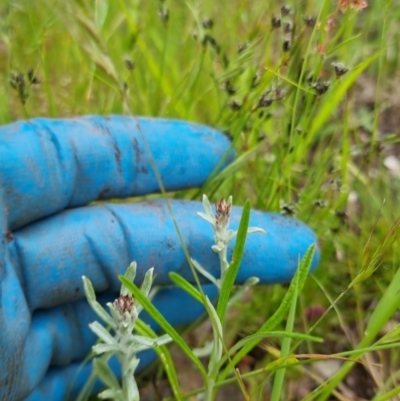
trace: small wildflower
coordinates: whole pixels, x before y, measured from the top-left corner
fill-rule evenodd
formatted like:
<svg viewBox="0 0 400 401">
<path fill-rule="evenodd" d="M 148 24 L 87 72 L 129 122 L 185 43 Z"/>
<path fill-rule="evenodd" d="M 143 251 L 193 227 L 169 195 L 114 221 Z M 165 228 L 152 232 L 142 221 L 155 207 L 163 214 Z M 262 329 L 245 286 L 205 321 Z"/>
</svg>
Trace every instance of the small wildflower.
<svg viewBox="0 0 400 401">
<path fill-rule="evenodd" d="M 114 301 L 114 305 L 117 309 L 122 316 L 125 312 L 130 313 L 131 313 L 134 306 L 133 299 L 131 296 L 127 295 L 119 295 L 121 296 Z"/>
<path fill-rule="evenodd" d="M 209 201 L 206 195 L 203 195 L 203 204 L 204 212 L 198 212 L 198 215 L 211 224 L 215 233 L 214 240 L 215 244 L 212 246 L 212 250 L 219 255 L 220 259 L 221 273 L 221 279 L 215 279 L 197 262 L 193 260 L 192 261 L 195 268 L 212 282 L 221 290 L 221 284 L 229 267 L 229 264 L 227 260 L 227 252 L 230 241 L 237 235 L 237 231 L 229 230 L 229 225 L 232 206 L 232 196 L 229 197 L 227 201 L 223 198 L 215 205 L 216 211 L 215 215 L 214 215 Z M 257 227 L 248 227 L 248 233 L 265 233 L 265 231 Z"/>
<path fill-rule="evenodd" d="M 90 328 L 101 340 L 92 347 L 93 353 L 97 356 L 93 361 L 94 371 L 100 380 L 110 387 L 100 394 L 99 398 L 108 398 L 113 395 L 112 399 L 116 401 L 123 401 L 127 399 L 134 401 L 139 401 L 140 397 L 134 374 L 139 364 L 138 353 L 168 343 L 173 339 L 168 335 L 163 335 L 157 338 L 150 338 L 138 335 L 133 332 L 138 316 L 143 306 L 133 298 L 127 287 L 121 286 L 120 296 L 112 303 L 107 303 L 108 313 L 97 300 L 94 289 L 89 279 L 82 276 L 85 294 L 89 304 L 97 315 L 109 326 L 110 330 L 106 330 L 97 320 L 89 324 Z M 114 354 L 119 361 L 124 373 L 121 385 L 109 375 L 111 371 L 106 365 L 109 359 Z M 141 289 L 142 294 L 148 299 L 153 279 L 153 267 L 145 275 Z M 136 262 L 132 262 L 125 274 L 125 278 L 133 281 L 136 274 Z M 98 365 L 103 365 L 105 369 L 99 369 Z"/>
<path fill-rule="evenodd" d="M 232 205 L 232 201 L 230 197 L 227 203 L 223 197 L 216 205 L 216 213 L 215 217 L 216 223 L 216 230 L 219 231 L 225 231 L 229 225 L 230 215 Z"/>
</svg>

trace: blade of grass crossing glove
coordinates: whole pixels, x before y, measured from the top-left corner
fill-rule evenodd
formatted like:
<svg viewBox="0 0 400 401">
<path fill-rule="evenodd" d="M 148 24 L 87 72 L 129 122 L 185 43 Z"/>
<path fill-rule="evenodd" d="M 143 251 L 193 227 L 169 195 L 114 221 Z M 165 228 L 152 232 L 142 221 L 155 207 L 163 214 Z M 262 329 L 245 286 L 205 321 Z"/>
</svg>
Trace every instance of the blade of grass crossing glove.
<svg viewBox="0 0 400 401">
<path fill-rule="evenodd" d="M 200 292 L 184 278 L 180 275 L 174 272 L 170 272 L 169 275 L 171 279 L 171 281 L 190 295 L 198 301 L 203 304 L 202 296 Z"/>
<path fill-rule="evenodd" d="M 249 223 L 250 217 L 250 203 L 248 199 L 244 206 L 240 222 L 235 245 L 233 252 L 232 261 L 226 273 L 220 294 L 217 306 L 217 313 L 220 320 L 222 323 L 224 321 L 225 315 L 230 297 L 243 256 Z"/>
</svg>

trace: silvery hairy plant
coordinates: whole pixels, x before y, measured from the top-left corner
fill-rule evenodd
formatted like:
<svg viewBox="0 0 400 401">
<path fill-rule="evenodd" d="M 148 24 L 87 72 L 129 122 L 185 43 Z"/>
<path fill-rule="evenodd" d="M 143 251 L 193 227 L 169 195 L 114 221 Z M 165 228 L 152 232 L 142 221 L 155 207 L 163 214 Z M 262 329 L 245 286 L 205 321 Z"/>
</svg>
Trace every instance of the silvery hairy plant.
<svg viewBox="0 0 400 401">
<path fill-rule="evenodd" d="M 212 250 L 219 255 L 220 269 L 220 278 L 213 277 L 209 272 L 194 259 L 191 260 L 196 270 L 210 281 L 218 288 L 220 295 L 229 298 L 226 306 L 228 307 L 234 303 L 249 287 L 258 283 L 259 279 L 255 277 L 250 277 L 239 289 L 232 297 L 230 292 L 232 288 L 228 288 L 224 283 L 231 265 L 228 261 L 228 248 L 231 241 L 238 235 L 238 231 L 229 229 L 230 220 L 232 205 L 232 195 L 227 200 L 223 199 L 215 205 L 216 212 L 214 214 L 207 196 L 203 194 L 203 205 L 204 211 L 197 214 L 212 225 L 214 232 L 214 245 L 212 245 Z M 215 395 L 215 391 L 214 387 L 219 373 L 221 358 L 223 354 L 224 345 L 223 341 L 224 335 L 225 317 L 225 313 L 221 313 L 221 308 L 218 312 L 210 301 L 206 296 L 204 305 L 210 318 L 213 329 L 213 341 L 201 349 L 195 350 L 196 355 L 201 356 L 208 354 L 210 355 L 207 378 L 205 385 L 206 392 L 203 395 L 202 399 L 206 401 L 212 401 Z M 260 228 L 247 226 L 247 234 L 252 233 L 266 233 Z"/>
<path fill-rule="evenodd" d="M 215 206 L 216 210 L 215 215 L 213 212 L 209 201 L 205 193 L 203 196 L 203 204 L 204 212 L 199 212 L 197 214 L 212 225 L 214 232 L 214 245 L 211 247 L 213 251 L 219 255 L 220 267 L 220 278 L 215 278 L 195 260 L 191 259 L 193 264 L 197 271 L 213 283 L 214 283 L 219 290 L 221 290 L 223 282 L 229 267 L 229 263 L 227 257 L 229 243 L 237 236 L 238 231 L 229 229 L 230 219 L 232 204 L 232 196 L 229 197 L 227 202 L 223 197 Z M 241 293 L 251 285 L 257 284 L 259 280 L 253 276 L 243 285 Z M 249 227 L 246 233 L 261 233 L 265 234 L 265 230 L 257 227 Z"/>
<path fill-rule="evenodd" d="M 93 287 L 89 279 L 82 276 L 85 293 L 90 306 L 109 328 L 108 330 L 96 321 L 88 325 L 91 330 L 97 335 L 100 341 L 92 347 L 93 352 L 97 357 L 93 360 L 94 372 L 107 388 L 97 396 L 102 399 L 112 399 L 116 401 L 139 401 L 140 397 L 134 374 L 140 360 L 137 356 L 139 352 L 165 344 L 171 341 L 171 336 L 163 335 L 157 338 L 150 338 L 134 334 L 135 324 L 139 315 L 143 308 L 141 304 L 135 300 L 127 288 L 122 284 L 120 295 L 113 303 L 107 303 L 108 313 L 97 301 Z M 149 299 L 153 278 L 153 267 L 145 275 L 140 291 Z M 122 377 L 121 385 L 107 363 L 111 356 L 115 356 L 120 361 Z M 128 280 L 133 281 L 136 275 L 137 262 L 132 262 L 124 275 Z"/>
</svg>

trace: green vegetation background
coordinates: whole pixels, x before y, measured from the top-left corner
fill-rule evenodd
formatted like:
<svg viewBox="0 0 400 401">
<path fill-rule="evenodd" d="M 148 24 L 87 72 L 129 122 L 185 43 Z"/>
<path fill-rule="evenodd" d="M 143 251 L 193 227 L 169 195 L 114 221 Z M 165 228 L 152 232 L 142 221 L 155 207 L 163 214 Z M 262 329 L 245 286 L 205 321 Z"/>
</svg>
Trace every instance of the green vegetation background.
<svg viewBox="0 0 400 401">
<path fill-rule="evenodd" d="M 22 118 L 74 116 L 88 114 L 130 114 L 185 119 L 216 127 L 231 137 L 239 157 L 225 175 L 220 175 L 201 189 L 175 194 L 180 197 L 199 199 L 203 190 L 215 200 L 233 193 L 235 204 L 243 204 L 248 197 L 253 208 L 292 214 L 311 226 L 318 234 L 322 255 L 320 267 L 308 281 L 300 297 L 295 331 L 307 333 L 323 312 L 328 311 L 310 333 L 326 339 L 321 345 L 301 344 L 300 352 L 329 354 L 342 350 L 353 350 L 362 340 L 372 312 L 387 290 L 400 266 L 399 234 L 400 168 L 394 164 L 400 153 L 400 85 L 398 64 L 400 1 L 372 0 L 366 9 L 339 10 L 339 2 L 315 0 L 280 3 L 272 0 L 260 1 L 172 1 L 102 0 L 98 1 L 11 0 L 0 3 L 0 123 L 5 124 Z M 286 289 L 279 285 L 256 290 L 230 323 L 229 335 L 233 339 L 255 331 L 277 309 Z M 365 365 L 365 377 L 372 378 L 374 388 L 383 385 L 382 394 L 388 394 L 398 381 L 398 356 L 392 352 L 388 354 L 374 354 L 374 361 L 380 364 L 378 381 L 372 365 Z M 279 342 L 260 348 L 259 365 L 275 360 Z M 383 326 L 399 324 L 399 316 L 389 314 Z M 294 380 L 306 372 L 289 369 L 287 380 Z M 392 303 L 387 308 L 395 312 L 397 305 Z"/>
</svg>

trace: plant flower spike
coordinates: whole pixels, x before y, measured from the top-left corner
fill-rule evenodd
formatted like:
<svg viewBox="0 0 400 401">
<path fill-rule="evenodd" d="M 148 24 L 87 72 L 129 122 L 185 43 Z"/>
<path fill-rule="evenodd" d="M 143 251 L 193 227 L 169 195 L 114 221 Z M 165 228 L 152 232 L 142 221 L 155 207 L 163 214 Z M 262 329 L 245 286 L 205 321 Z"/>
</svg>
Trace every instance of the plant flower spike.
<svg viewBox="0 0 400 401">
<path fill-rule="evenodd" d="M 165 344 L 171 341 L 170 335 L 164 335 L 157 338 L 149 338 L 133 334 L 134 327 L 139 314 L 143 308 L 132 296 L 128 289 L 122 284 L 120 295 L 113 303 L 107 303 L 109 313 L 97 302 L 93 287 L 89 279 L 83 276 L 84 289 L 88 302 L 92 308 L 111 330 L 109 331 L 96 321 L 88 325 L 101 341 L 92 347 L 94 354 L 103 356 L 93 360 L 94 372 L 108 388 L 97 396 L 102 399 L 112 399 L 116 401 L 139 401 L 139 393 L 134 374 L 139 362 L 137 356 L 139 352 Z M 122 377 L 122 386 L 106 362 L 114 355 L 117 357 L 121 365 Z M 140 291 L 147 297 L 149 297 L 153 276 L 153 267 L 146 274 Z M 131 281 L 135 278 L 137 263 L 132 261 L 124 276 Z"/>
<path fill-rule="evenodd" d="M 194 267 L 204 276 L 216 285 L 219 290 L 221 290 L 222 284 L 229 266 L 227 255 L 228 247 L 231 240 L 236 237 L 237 231 L 229 229 L 230 218 L 232 205 L 232 196 L 229 197 L 227 202 L 223 197 L 216 205 L 216 212 L 214 216 L 210 203 L 205 193 L 203 196 L 203 201 L 204 213 L 198 211 L 198 215 L 211 224 L 215 232 L 214 239 L 215 243 L 212 247 L 212 250 L 219 255 L 221 272 L 220 273 L 220 279 L 216 279 L 210 274 L 196 261 L 192 259 Z M 249 233 L 267 233 L 263 229 L 256 227 L 249 227 L 247 231 Z"/>
</svg>

